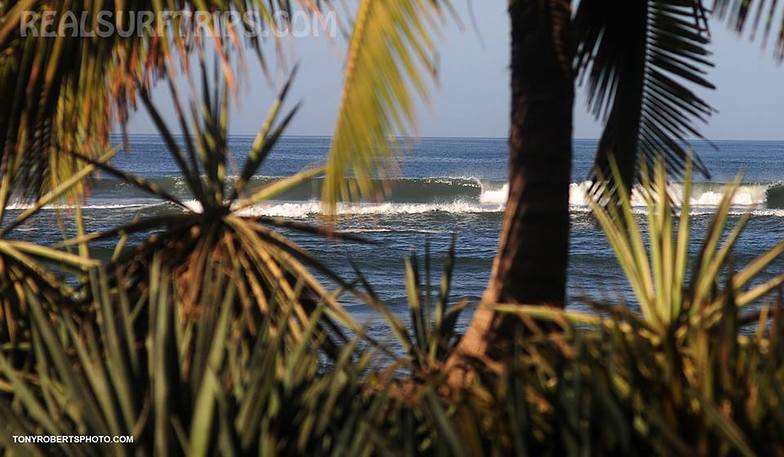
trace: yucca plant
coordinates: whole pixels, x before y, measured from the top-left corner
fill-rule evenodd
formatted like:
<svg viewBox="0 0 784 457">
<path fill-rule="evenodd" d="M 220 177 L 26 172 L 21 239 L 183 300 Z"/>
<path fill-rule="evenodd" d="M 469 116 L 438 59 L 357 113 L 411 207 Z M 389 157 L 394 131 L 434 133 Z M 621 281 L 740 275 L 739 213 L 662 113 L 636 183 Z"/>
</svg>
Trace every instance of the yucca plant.
<svg viewBox="0 0 784 457">
<path fill-rule="evenodd" d="M 297 302 L 277 302 L 274 296 L 269 305 L 282 311 L 274 317 L 260 322 L 257 333 L 248 339 L 242 310 L 233 305 L 241 286 L 219 266 L 206 268 L 197 301 L 203 311 L 196 318 L 183 318 L 174 305 L 183 285 L 167 265 L 166 252 L 156 252 L 148 271 L 149 295 L 137 304 L 125 281 L 114 285 L 106 269 L 92 269 L 88 283 L 95 297 L 95 318 L 80 320 L 67 309 L 58 310 L 56 320 L 49 320 L 37 296 L 28 289 L 33 325 L 36 364 L 31 373 L 14 370 L 6 356 L 0 353 L 0 380 L 13 389 L 0 399 L 1 446 L 7 455 L 37 454 L 80 455 L 370 455 L 386 446 L 386 438 L 373 427 L 384 421 L 392 402 L 382 394 L 363 395 L 363 374 L 371 357 L 358 349 L 356 340 L 342 348 L 337 359 L 325 370 L 318 355 L 325 336 L 317 336 L 325 304 L 317 306 L 302 327 L 288 317 L 296 312 Z M 133 443 L 37 445 L 11 444 L 11 435 L 133 435 Z"/>
<path fill-rule="evenodd" d="M 29 343 L 28 306 L 27 294 L 30 290 L 37 295 L 47 309 L 73 304 L 74 290 L 56 274 L 71 273 L 82 275 L 90 268 L 97 266 L 98 262 L 86 256 L 84 251 L 74 253 L 19 239 L 15 234 L 15 229 L 30 222 L 45 206 L 59 202 L 74 202 L 74 189 L 82 185 L 84 180 L 95 171 L 95 165 L 79 161 L 82 165 L 73 176 L 27 205 L 12 220 L 8 220 L 11 205 L 16 197 L 13 180 L 6 174 L 0 183 L 0 343 L 5 351 L 22 343 Z M 78 230 L 83 230 L 81 215 L 76 204 L 74 216 Z M 104 163 L 112 157 L 115 151 L 110 151 L 98 159 L 96 163 Z"/>
<path fill-rule="evenodd" d="M 394 393 L 398 378 L 378 375 L 374 349 L 363 350 L 360 338 L 347 343 L 333 362 L 325 365 L 319 356 L 324 338 L 316 338 L 324 304 L 318 306 L 304 328 L 307 338 L 299 338 L 290 314 L 294 312 L 294 303 L 270 303 L 282 310 L 275 318 L 265 319 L 252 337 L 244 330 L 243 313 L 231 304 L 240 289 L 225 272 L 215 269 L 205 273 L 199 302 L 204 312 L 193 318 L 183 319 L 174 303 L 181 283 L 167 266 L 166 253 L 156 253 L 149 270 L 150 293 L 140 302 L 133 301 L 137 294 L 127 288 L 127 281 L 113 282 L 121 274 L 101 268 L 90 270 L 88 284 L 96 298 L 95 316 L 83 320 L 66 309 L 58 310 L 56 319 L 47 319 L 35 294 L 30 296 L 37 362 L 32 371 L 14 370 L 6 356 L 0 353 L 0 381 L 11 388 L 0 400 L 0 450 L 9 455 L 46 454 L 71 455 L 331 455 L 338 456 L 463 454 L 464 448 L 448 421 L 453 409 L 438 392 L 432 376 L 419 376 L 419 401 L 413 402 Z M 32 434 L 133 436 L 133 443 L 31 444 L 12 444 L 11 436 Z"/>
<path fill-rule="evenodd" d="M 779 357 L 780 307 L 752 306 L 784 284 L 782 274 L 759 284 L 753 284 L 763 271 L 784 252 L 783 242 L 739 270 L 731 269 L 731 249 L 751 216 L 745 213 L 727 235 L 726 230 L 737 181 L 729 185 L 694 263 L 689 260 L 691 167 L 688 163 L 677 226 L 663 165 L 657 163 L 653 181 L 644 180 L 640 192 L 646 200 L 647 237 L 634 214 L 626 191 L 619 192 L 621 207 L 594 202 L 593 209 L 634 292 L 639 312 L 622 305 L 610 306 L 592 303 L 598 314 L 534 307 L 498 306 L 499 311 L 519 314 L 527 322 L 534 318 L 557 322 L 569 331 L 563 336 L 542 336 L 550 346 L 561 340 L 558 362 L 527 364 L 548 375 L 559 390 L 543 389 L 541 400 L 561 416 L 568 407 L 575 407 L 567 437 L 575 449 L 608 444 L 611 439 L 628 452 L 635 440 L 642 440 L 651 452 L 708 455 L 781 453 L 782 449 L 767 437 L 781 426 L 782 395 L 776 386 L 784 377 Z M 580 422 L 603 412 L 613 419 L 618 436 L 603 431 L 599 442 L 591 442 L 592 424 Z M 565 388 L 569 390 L 584 406 L 567 405 L 553 395 Z M 529 359 L 539 351 L 528 341 L 520 349 Z M 743 329 L 750 324 L 757 324 L 754 329 Z"/>
<path fill-rule="evenodd" d="M 181 146 L 151 101 L 147 91 L 141 91 L 141 100 L 158 128 L 178 166 L 194 202 L 189 204 L 146 180 L 76 153 L 76 156 L 172 205 L 174 209 L 171 213 L 137 220 L 116 228 L 67 240 L 66 246 L 137 234 L 146 234 L 149 238 L 139 245 L 127 248 L 114 259 L 114 263 L 122 268 L 124 279 L 137 287 L 141 297 L 149 293 L 150 286 L 147 282 L 151 259 L 164 251 L 167 267 L 183 285 L 174 300 L 183 316 L 196 316 L 205 311 L 196 305 L 202 292 L 201 279 L 205 271 L 217 269 L 224 272 L 237 287 L 236 303 L 243 311 L 248 332 L 255 335 L 261 319 L 270 317 L 273 309 L 269 303 L 292 303 L 294 308 L 289 316 L 293 323 L 292 335 L 302 336 L 317 303 L 323 302 L 326 306 L 317 331 L 326 339 L 321 347 L 333 349 L 332 355 L 337 356 L 339 343 L 346 341 L 344 329 L 361 330 L 342 308 L 333 292 L 324 287 L 308 268 L 314 268 L 344 290 L 352 288 L 318 260 L 281 234 L 281 228 L 334 239 L 361 240 L 335 231 L 329 227 L 314 226 L 271 217 L 247 215 L 246 210 L 322 173 L 322 169 L 314 168 L 251 190 L 249 182 L 271 151 L 296 112 L 297 106 L 278 120 L 292 79 L 284 85 L 251 147 L 247 159 L 234 178 L 230 177 L 233 160 L 228 145 L 228 86 L 223 79 L 211 81 L 203 60 L 200 66 L 203 88 L 201 95 L 194 98 L 186 112 L 182 105 L 178 89 L 174 83 L 169 83 L 182 135 Z"/>
<path fill-rule="evenodd" d="M 528 334 L 517 340 L 501 371 L 478 368 L 475 382 L 460 390 L 451 390 L 443 408 L 448 414 L 444 427 L 457 438 L 464 455 L 633 455 L 637 456 L 664 455 L 781 455 L 784 450 L 778 437 L 782 429 L 783 396 L 779 386 L 784 379 L 781 307 L 779 302 L 776 312 L 767 307 L 757 332 L 741 335 L 740 320 L 729 317 L 724 325 L 710 332 L 710 362 L 714 367 L 714 391 L 709 399 L 701 390 L 696 355 L 688 348 L 656 343 L 639 324 L 638 317 L 619 309 L 606 318 L 567 311 L 526 307 L 520 316 Z M 560 322 L 564 331 L 560 333 L 540 331 L 543 322 Z"/>
<path fill-rule="evenodd" d="M 698 320 L 715 323 L 714 317 L 728 300 L 732 299 L 737 307 L 745 307 L 784 284 L 784 275 L 780 275 L 763 284 L 746 289 L 758 275 L 784 252 L 784 241 L 738 272 L 730 271 L 723 291 L 720 274 L 728 268 L 732 249 L 752 215 L 748 212 L 742 215 L 734 227 L 726 234 L 732 202 L 740 183 L 739 179 L 728 185 L 700 249 L 697 259 L 689 272 L 691 166 L 688 160 L 677 227 L 674 223 L 672 198 L 668 191 L 663 165 L 660 160 L 656 165 L 653 182 L 643 179 L 641 193 L 647 204 L 647 245 L 641 229 L 632 211 L 628 193 L 624 190 L 620 208 L 602 208 L 594 201 L 593 209 L 633 290 L 645 322 L 663 333 L 679 325 L 683 319 Z"/>
<path fill-rule="evenodd" d="M 739 179 L 728 185 L 701 246 L 696 261 L 690 263 L 689 248 L 691 233 L 690 197 L 692 185 L 691 162 L 688 160 L 678 217 L 667 184 L 666 173 L 661 162 L 657 162 L 652 181 L 645 178 L 639 191 L 646 203 L 647 234 L 641 227 L 632 207 L 629 192 L 621 187 L 620 205 L 606 205 L 616 193 L 606 189 L 604 196 L 591 202 L 593 213 L 601 226 L 631 287 L 640 312 L 639 323 L 661 339 L 670 334 L 684 336 L 682 329 L 684 325 L 715 325 L 720 321 L 722 310 L 730 301 L 737 308 L 746 309 L 784 284 L 784 275 L 777 275 L 761 284 L 752 284 L 765 270 L 784 253 L 784 241 L 778 244 L 739 271 L 729 271 L 732 249 L 752 215 L 748 212 L 743 214 L 733 228 L 727 233 L 733 199 L 740 183 Z M 722 273 L 727 273 L 728 277 L 722 281 Z M 618 169 L 611 165 L 617 175 Z M 579 314 L 570 312 L 575 318 Z"/>
<path fill-rule="evenodd" d="M 420 266 L 418 257 L 415 253 L 405 259 L 406 292 L 408 305 L 408 319 L 402 319 L 392 311 L 375 292 L 372 286 L 359 269 L 355 267 L 355 271 L 366 293 L 361 295 L 366 303 L 381 314 L 395 339 L 394 346 L 389 348 L 387 352 L 396 356 L 389 372 L 394 373 L 397 368 L 405 370 L 417 383 L 430 376 L 443 376 L 444 372 L 443 367 L 459 337 L 457 325 L 459 317 L 469 303 L 469 299 L 462 299 L 452 305 L 450 294 L 455 263 L 455 238 L 454 236 L 446 257 L 440 281 L 437 285 L 433 282 L 433 269 L 429 242 L 425 246 L 424 264 Z M 437 286 L 437 293 L 432 293 Z"/>
</svg>

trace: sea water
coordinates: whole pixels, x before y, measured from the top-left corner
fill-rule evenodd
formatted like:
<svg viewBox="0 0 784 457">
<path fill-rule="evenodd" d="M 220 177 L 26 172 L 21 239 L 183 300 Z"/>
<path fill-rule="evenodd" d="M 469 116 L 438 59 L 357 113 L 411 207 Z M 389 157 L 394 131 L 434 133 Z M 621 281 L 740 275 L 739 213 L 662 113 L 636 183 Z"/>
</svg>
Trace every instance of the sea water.
<svg viewBox="0 0 784 457">
<path fill-rule="evenodd" d="M 404 258 L 413 253 L 423 255 L 426 242 L 430 249 L 433 266 L 440 270 L 454 234 L 457 240 L 452 296 L 478 298 L 487 282 L 497 245 L 507 193 L 507 142 L 503 139 L 428 138 L 402 141 L 398 150 L 399 166 L 390 173 L 385 201 L 370 201 L 338 206 L 337 229 L 369 239 L 372 244 L 333 241 L 289 231 L 290 237 L 349 281 L 354 275 L 350 260 L 359 266 L 383 300 L 401 314 L 405 309 Z M 733 253 L 733 264 L 737 269 L 784 239 L 784 142 L 760 141 L 720 141 L 712 143 L 696 142 L 692 146 L 712 174 L 709 178 L 698 176 L 690 199 L 693 217 L 691 257 L 696 257 L 701 237 L 708 229 L 725 184 L 743 172 L 743 184 L 733 201 L 731 224 L 747 211 L 754 214 Z M 581 307 L 587 299 L 634 303 L 633 295 L 605 238 L 588 209 L 586 195 L 596 140 L 575 140 L 574 145 L 573 176 L 570 191 L 571 223 L 571 254 L 569 260 L 568 296 L 571 306 Z M 177 210 L 171 205 L 104 174 L 99 174 L 83 209 L 89 231 L 100 231 L 135 219 Z M 200 206 L 194 201 L 162 139 L 156 135 L 131 135 L 130 150 L 118 153 L 112 165 L 157 183 L 198 211 Z M 324 162 L 329 149 L 329 138 L 312 137 L 283 137 L 250 183 L 257 187 Z M 322 223 L 319 204 L 320 180 L 314 179 L 267 202 L 245 210 L 244 214 L 282 217 L 315 224 Z M 73 229 L 67 218 L 68 205 L 51 205 L 29 223 L 14 231 L 14 236 L 51 244 Z M 241 165 L 254 138 L 247 136 L 232 136 L 229 143 L 234 162 Z M 347 298 L 344 303 L 358 319 L 373 317 L 362 303 Z M 94 244 L 94 254 L 107 256 L 114 247 L 115 239 Z M 762 276 L 762 280 L 784 271 L 784 262 L 778 261 Z M 24 202 L 14 202 L 11 216 L 29 205 Z M 678 194 L 678 183 L 673 183 L 673 192 Z M 56 222 L 65 213 L 64 224 Z M 438 275 L 432 281 L 438 287 Z"/>
</svg>

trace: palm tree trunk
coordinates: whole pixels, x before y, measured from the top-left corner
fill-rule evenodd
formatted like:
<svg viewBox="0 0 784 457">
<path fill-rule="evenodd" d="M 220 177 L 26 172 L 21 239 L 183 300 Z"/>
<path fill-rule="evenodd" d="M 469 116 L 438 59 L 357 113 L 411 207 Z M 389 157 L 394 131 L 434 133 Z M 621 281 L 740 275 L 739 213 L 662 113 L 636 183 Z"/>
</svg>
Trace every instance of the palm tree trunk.
<svg viewBox="0 0 784 457">
<path fill-rule="evenodd" d="M 512 34 L 511 81 L 512 92 L 511 125 L 509 144 L 509 193 L 498 252 L 494 262 L 490 281 L 482 299 L 482 305 L 495 303 L 564 306 L 569 239 L 569 194 L 572 148 L 572 114 L 574 95 L 574 77 L 571 68 L 572 52 L 569 35 L 571 10 L 568 0 L 510 0 L 509 10 Z M 465 355 L 488 355 L 488 347 L 501 348 L 513 338 L 519 319 L 500 316 L 480 305 L 458 350 Z"/>
</svg>

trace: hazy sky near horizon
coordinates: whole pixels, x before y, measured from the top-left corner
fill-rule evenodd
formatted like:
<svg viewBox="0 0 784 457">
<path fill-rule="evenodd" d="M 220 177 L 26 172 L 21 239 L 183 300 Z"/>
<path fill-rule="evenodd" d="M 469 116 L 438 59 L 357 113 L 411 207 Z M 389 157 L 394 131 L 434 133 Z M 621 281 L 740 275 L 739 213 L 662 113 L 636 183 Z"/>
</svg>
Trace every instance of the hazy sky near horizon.
<svg viewBox="0 0 784 457">
<path fill-rule="evenodd" d="M 418 114 L 419 135 L 442 137 L 505 137 L 508 129 L 509 97 L 509 27 L 505 0 L 473 1 L 479 37 L 471 27 L 465 1 L 456 0 L 455 5 L 464 24 L 462 31 L 451 18 L 437 40 L 440 70 L 438 82 L 432 85 L 428 101 L 420 103 Z M 774 61 L 771 51 L 729 32 L 724 24 L 714 22 L 712 30 L 715 67 L 708 76 L 718 89 L 701 93 L 718 112 L 700 129 L 708 139 L 784 139 L 784 67 Z M 341 90 L 344 40 L 331 43 L 323 38 L 292 38 L 286 43 L 288 63 L 300 62 L 300 70 L 290 97 L 291 101 L 302 101 L 303 105 L 286 134 L 328 136 L 332 134 Z M 262 123 L 275 91 L 256 64 L 252 64 L 242 78 L 239 102 L 232 110 L 231 131 L 236 134 L 254 134 Z M 598 138 L 602 128 L 586 110 L 584 94 L 579 88 L 575 106 L 575 138 Z M 155 129 L 147 116 L 140 112 L 132 117 L 129 128 L 130 133 L 154 133 Z M 153 96 L 164 115 L 173 115 L 166 89 L 159 87 Z M 282 72 L 278 72 L 277 83 L 282 80 Z"/>
</svg>

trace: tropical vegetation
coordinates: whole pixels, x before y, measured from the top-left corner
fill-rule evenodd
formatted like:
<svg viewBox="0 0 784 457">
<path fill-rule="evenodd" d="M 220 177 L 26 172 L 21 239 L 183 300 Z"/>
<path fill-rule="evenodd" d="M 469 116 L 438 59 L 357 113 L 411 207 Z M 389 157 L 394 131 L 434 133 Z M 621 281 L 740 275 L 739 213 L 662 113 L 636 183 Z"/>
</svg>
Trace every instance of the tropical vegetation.
<svg viewBox="0 0 784 457">
<path fill-rule="evenodd" d="M 692 231 L 688 202 L 693 171 L 708 172 L 685 144 L 712 109 L 694 93 L 694 86 L 709 87 L 709 13 L 726 19 L 741 32 L 747 22 L 767 36 L 781 9 L 776 2 L 716 1 L 712 14 L 700 0 L 581 1 L 573 13 L 570 1 L 509 1 L 512 41 L 511 73 L 510 192 L 491 280 L 464 336 L 457 329 L 458 318 L 470 305 L 450 295 L 454 253 L 449 256 L 436 289 L 430 258 L 411 257 L 404 266 L 409 309 L 408 323 L 390 311 L 361 272 L 343 279 L 283 234 L 292 230 L 329 240 L 365 241 L 334 229 L 329 216 L 338 200 L 376 197 L 378 179 L 392 159 L 390 137 L 413 132 L 415 102 L 410 90 L 426 93 L 425 73 L 434 73 L 432 38 L 452 6 L 439 0 L 360 0 L 353 12 L 341 105 L 327 164 L 254 189 L 250 182 L 300 107 L 284 110 L 296 69 L 280 89 L 236 177 L 229 177 L 228 119 L 246 49 L 253 49 L 267 65 L 263 42 L 237 40 L 239 30 L 205 36 L 170 32 L 126 37 L 21 36 L 17 29 L 27 10 L 84 11 L 257 11 L 263 19 L 301 7 L 318 16 L 332 6 L 330 2 L 153 2 L 149 3 L 7 2 L 0 7 L 0 90 L 8 104 L 0 113 L 0 373 L 0 448 L 7 455 L 246 455 L 784 455 L 784 348 L 781 289 L 784 275 L 762 276 L 784 253 L 784 241 L 746 265 L 734 265 L 731 252 L 750 215 L 727 227 L 736 183 L 729 184 L 695 260 L 688 257 Z M 596 155 L 592 211 L 634 292 L 635 304 L 587 302 L 593 313 L 565 309 L 566 265 L 568 261 L 572 110 L 578 81 L 588 84 L 589 105 L 606 124 Z M 139 106 L 148 111 L 197 204 L 187 204 L 155 184 L 110 164 L 117 149 L 108 133 Z M 173 211 L 95 233 L 88 232 L 80 205 L 96 172 L 107 174 L 168 203 Z M 319 174 L 325 176 L 323 226 L 249 214 L 245 210 Z M 53 246 L 24 241 L 16 232 L 52 203 L 66 203 L 75 229 Z M 396 345 L 376 341 L 340 305 L 346 293 L 364 302 L 386 320 Z M 133 435 L 133 444 L 17 444 L 12 436 Z M 149 94 L 156 83 L 168 86 L 176 115 L 166 120 Z M 117 240 L 111 259 L 97 259 L 90 246 L 104 239 Z M 628 198 L 634 187 L 646 201 L 646 214 L 636 214 Z M 672 178 L 685 183 L 681 199 L 674 199 L 667 184 Z M 191 90 L 183 97 L 177 75 L 186 75 Z M 784 32 L 776 45 L 776 57 L 784 55 Z M 16 201 L 29 202 L 22 211 L 10 209 Z"/>
</svg>

